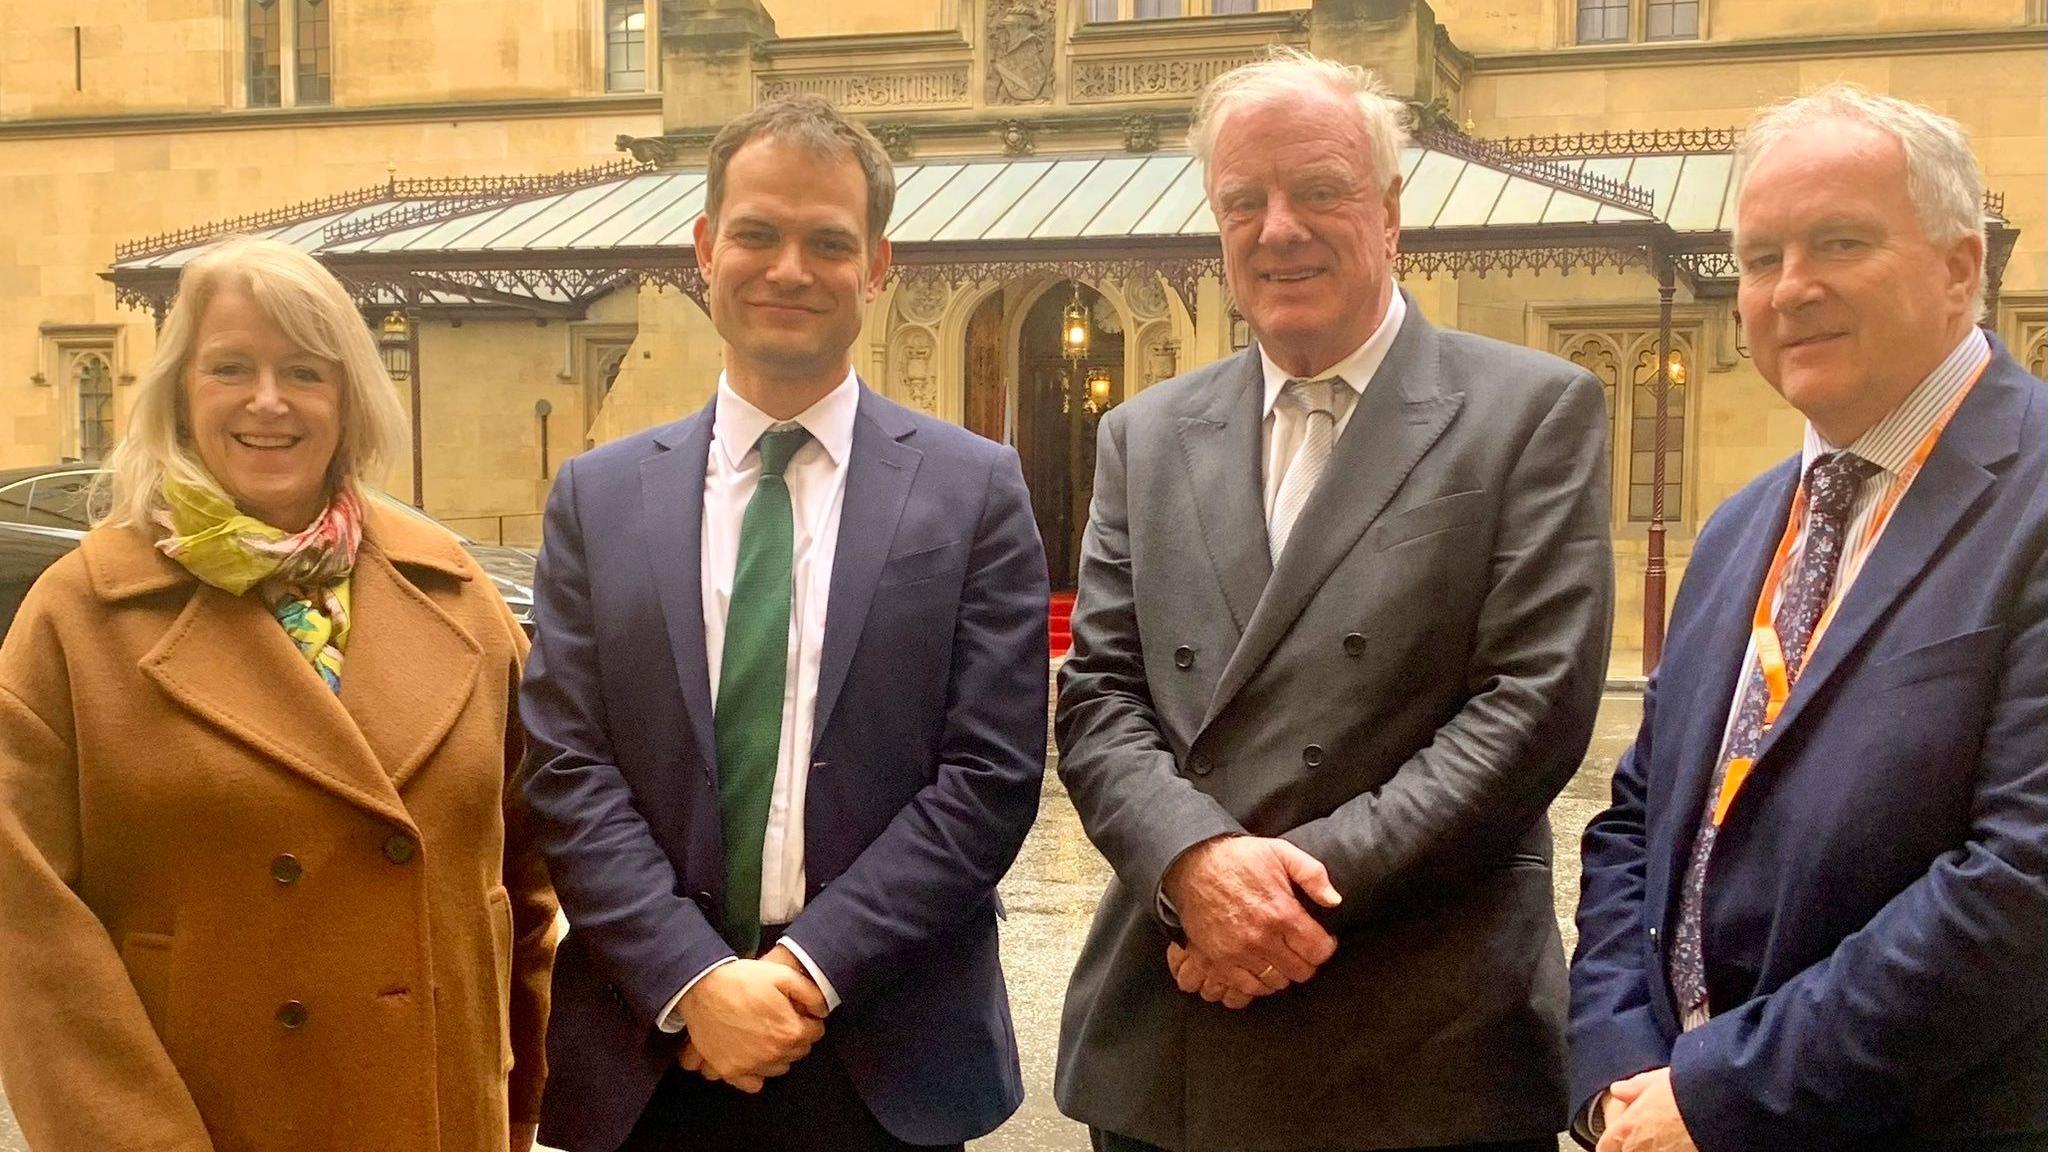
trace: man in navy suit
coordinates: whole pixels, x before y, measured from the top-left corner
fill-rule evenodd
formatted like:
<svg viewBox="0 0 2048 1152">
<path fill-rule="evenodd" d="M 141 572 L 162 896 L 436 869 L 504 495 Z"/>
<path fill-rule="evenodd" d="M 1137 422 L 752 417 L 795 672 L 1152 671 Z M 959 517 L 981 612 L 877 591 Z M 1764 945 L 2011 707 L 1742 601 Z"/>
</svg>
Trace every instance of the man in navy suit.
<svg viewBox="0 0 2048 1152">
<path fill-rule="evenodd" d="M 601 447 L 563 465 L 549 501 L 536 595 L 536 635 L 521 702 L 534 747 L 525 789 L 570 927 L 556 967 L 541 1140 L 579 1152 L 670 1149 L 952 1149 L 997 1127 L 1022 1100 L 1018 1058 L 997 950 L 998 884 L 1033 821 L 1045 765 L 1047 569 L 1014 452 L 880 398 L 856 379 L 849 353 L 888 267 L 893 174 L 877 141 L 814 97 L 768 103 L 728 125 L 714 141 L 696 246 L 726 362 L 713 403 L 687 419 Z"/>
<path fill-rule="evenodd" d="M 1742 328 L 1763 376 L 1809 419 L 1804 451 L 1725 502 L 1699 535 L 1636 742 L 1615 772 L 1612 806 L 1587 829 L 1570 1021 L 1578 1136 L 1602 1151 L 2048 1148 L 2048 474 L 2048 391 L 1975 325 L 1983 301 L 1982 185 L 1967 142 L 1955 123 L 1909 103 L 1838 86 L 1766 111 L 1747 132 L 1738 159 L 1736 246 Z"/>
</svg>

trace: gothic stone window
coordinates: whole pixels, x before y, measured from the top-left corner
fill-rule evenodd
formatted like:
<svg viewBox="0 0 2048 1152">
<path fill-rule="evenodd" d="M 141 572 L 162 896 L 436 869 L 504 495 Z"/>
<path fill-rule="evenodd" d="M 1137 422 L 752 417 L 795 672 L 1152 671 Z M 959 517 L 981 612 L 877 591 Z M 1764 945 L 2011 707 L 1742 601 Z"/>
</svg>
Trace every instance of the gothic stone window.
<svg viewBox="0 0 2048 1152">
<path fill-rule="evenodd" d="M 108 352 L 101 350 L 84 350 L 71 354 L 70 379 L 76 410 L 76 455 L 81 461 L 96 462 L 104 460 L 114 445 L 114 425 L 113 372 Z"/>
<path fill-rule="evenodd" d="M 331 103 L 332 73 L 332 58 L 329 7 L 325 0 L 295 0 L 296 103 L 302 105 Z"/>
<path fill-rule="evenodd" d="M 605 87 L 607 92 L 642 92 L 647 90 L 647 15 L 644 0 L 605 0 L 604 14 L 605 58 Z"/>
<path fill-rule="evenodd" d="M 273 107 L 329 104 L 332 98 L 332 48 L 329 0 L 245 0 L 246 99 L 249 107 Z"/>
<path fill-rule="evenodd" d="M 249 107 L 278 107 L 282 102 L 282 16 L 280 0 L 248 0 L 247 17 L 247 99 Z"/>
<path fill-rule="evenodd" d="M 1641 41 L 1694 40 L 1699 39 L 1703 0 L 1572 0 L 1575 23 L 1575 44 L 1615 44 Z"/>
<path fill-rule="evenodd" d="M 1182 16 L 1219 15 L 1257 12 L 1259 5 L 1258 0 L 1086 0 L 1086 18 L 1089 23 L 1109 23 L 1125 21 L 1173 18 Z"/>
<path fill-rule="evenodd" d="M 1617 524 L 1648 525 L 1653 511 L 1658 333 L 1654 324 L 1637 325 L 1561 326 L 1553 327 L 1553 348 L 1560 355 L 1583 367 L 1602 382 L 1607 401 L 1609 441 L 1614 462 L 1613 488 Z M 1667 523 L 1685 523 L 1685 466 L 1689 451 L 1688 393 L 1696 368 L 1697 332 L 1674 330 L 1672 344 L 1687 374 L 1687 384 L 1672 383 L 1666 398 L 1666 463 L 1664 481 L 1664 518 Z"/>
</svg>

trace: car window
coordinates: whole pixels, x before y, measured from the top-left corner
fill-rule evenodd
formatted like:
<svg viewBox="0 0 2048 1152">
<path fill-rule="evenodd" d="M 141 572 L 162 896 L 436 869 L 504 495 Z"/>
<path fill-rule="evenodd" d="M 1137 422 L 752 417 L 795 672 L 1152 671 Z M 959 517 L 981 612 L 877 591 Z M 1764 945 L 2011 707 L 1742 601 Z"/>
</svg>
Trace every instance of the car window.
<svg viewBox="0 0 2048 1152">
<path fill-rule="evenodd" d="M 88 501 L 95 471 L 53 473 L 24 479 L 0 489 L 0 521 L 83 531 L 91 527 Z"/>
</svg>

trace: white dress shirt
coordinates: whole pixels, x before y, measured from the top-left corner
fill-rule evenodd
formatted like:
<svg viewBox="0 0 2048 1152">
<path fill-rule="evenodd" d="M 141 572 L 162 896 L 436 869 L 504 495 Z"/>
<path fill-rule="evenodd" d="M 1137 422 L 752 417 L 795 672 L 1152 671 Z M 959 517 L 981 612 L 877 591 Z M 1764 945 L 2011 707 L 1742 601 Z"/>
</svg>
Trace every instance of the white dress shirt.
<svg viewBox="0 0 2048 1152">
<path fill-rule="evenodd" d="M 812 437 L 793 456 L 784 472 L 793 511 L 792 599 L 779 751 L 763 849 L 760 920 L 763 925 L 788 923 L 802 910 L 805 894 L 804 811 L 827 607 L 859 395 L 858 379 L 851 370 L 839 385 L 792 421 L 777 422 L 733 391 L 721 373 L 705 475 L 699 555 L 711 699 L 717 699 L 726 627 L 745 511 L 757 488 L 761 471 L 757 442 L 770 429 L 800 424 Z M 829 1009 L 838 1007 L 838 996 L 826 976 L 792 938 L 781 940 L 823 992 Z M 715 964 L 687 982 L 662 1015 L 664 1031 L 680 1031 L 679 1001 Z"/>
<path fill-rule="evenodd" d="M 1263 416 L 1263 507 L 1269 532 L 1281 484 L 1303 442 L 1307 426 L 1307 413 L 1293 405 L 1278 405 L 1279 398 L 1291 377 L 1260 347 L 1264 381 Z M 1339 375 L 1348 387 L 1332 390 L 1335 410 L 1335 437 L 1341 438 L 1359 397 L 1381 365 L 1405 317 L 1406 305 L 1399 289 L 1389 291 L 1389 303 L 1378 327 L 1358 349 L 1313 378 L 1322 379 Z"/>
</svg>

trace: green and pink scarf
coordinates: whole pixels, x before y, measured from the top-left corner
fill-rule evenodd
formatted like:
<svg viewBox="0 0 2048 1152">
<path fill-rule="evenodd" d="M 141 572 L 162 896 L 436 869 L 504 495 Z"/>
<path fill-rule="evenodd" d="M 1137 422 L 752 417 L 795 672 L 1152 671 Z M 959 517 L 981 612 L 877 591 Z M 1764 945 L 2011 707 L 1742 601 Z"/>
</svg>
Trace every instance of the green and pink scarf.
<svg viewBox="0 0 2048 1152">
<path fill-rule="evenodd" d="M 156 546 L 203 582 L 238 596 L 254 588 L 305 658 L 332 691 L 339 693 L 341 667 L 349 633 L 350 580 L 362 532 L 362 503 L 352 485 L 342 484 L 323 512 L 304 530 L 290 534 L 245 514 L 217 490 L 166 479 L 163 490 L 168 508 L 158 518 L 168 534 Z"/>
</svg>

